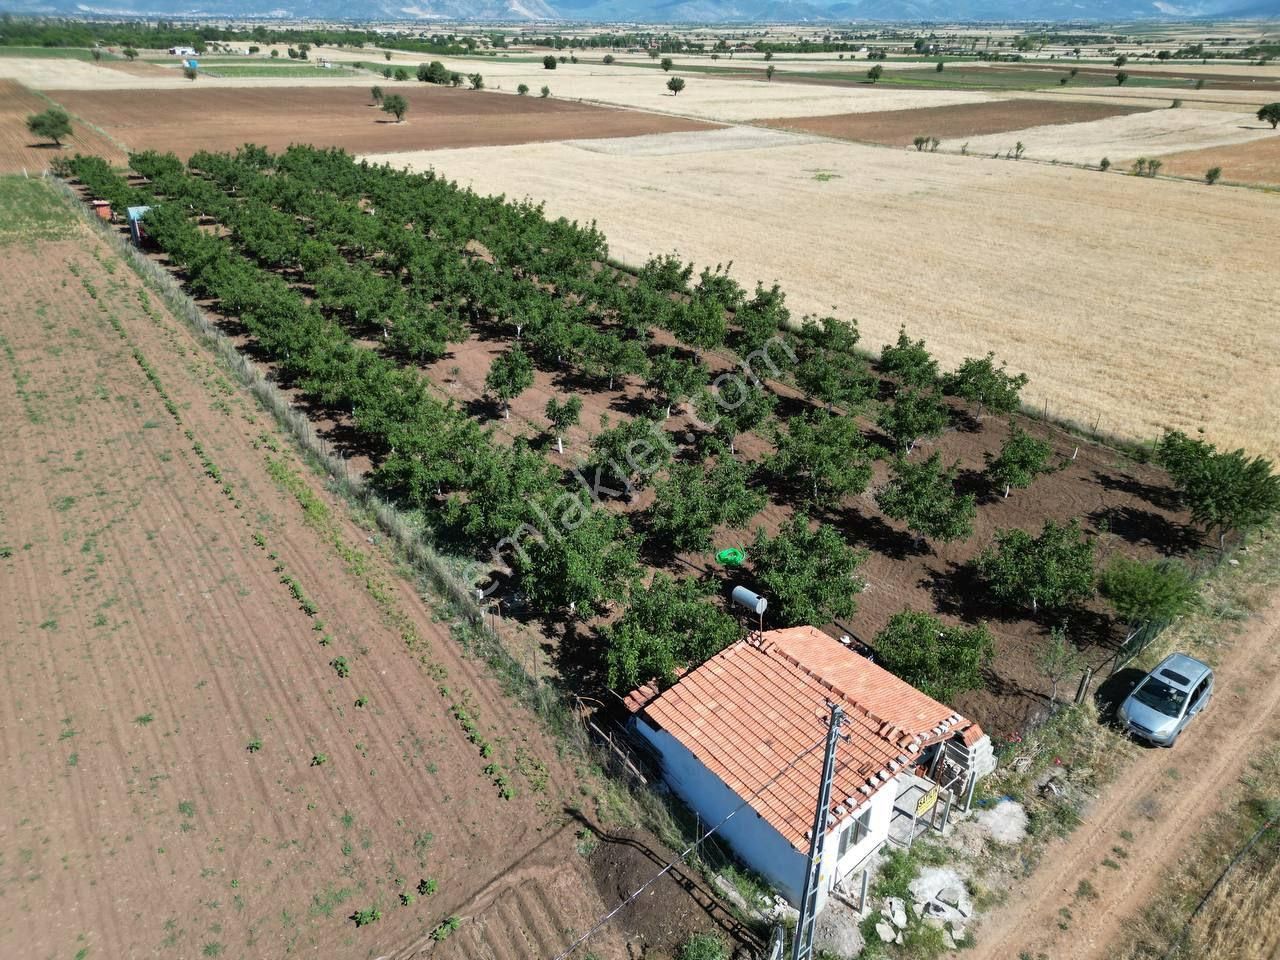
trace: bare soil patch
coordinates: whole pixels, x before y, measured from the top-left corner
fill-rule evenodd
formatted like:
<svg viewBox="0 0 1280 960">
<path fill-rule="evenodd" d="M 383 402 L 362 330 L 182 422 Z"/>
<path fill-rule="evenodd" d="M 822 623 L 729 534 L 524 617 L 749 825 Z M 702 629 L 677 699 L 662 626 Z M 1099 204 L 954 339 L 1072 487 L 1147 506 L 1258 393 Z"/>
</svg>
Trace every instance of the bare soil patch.
<svg viewBox="0 0 1280 960">
<path fill-rule="evenodd" d="M 110 140 L 88 126 L 73 119 L 71 136 L 65 138 L 61 149 L 32 135 L 26 128 L 26 119 L 31 115 L 50 109 L 52 103 L 15 81 L 0 79 L 0 173 L 18 173 L 25 169 L 34 174 L 47 169 L 52 160 L 63 153 L 71 154 L 76 152 L 97 154 L 112 163 L 125 163 L 125 156 Z"/>
<path fill-rule="evenodd" d="M 1280 135 L 1262 138 L 1246 143 L 1195 150 L 1165 155 L 1161 172 L 1177 176 L 1200 177 L 1211 167 L 1221 167 L 1224 182 L 1270 185 L 1280 185 Z"/>
<path fill-rule="evenodd" d="M 154 149 L 175 152 L 184 159 L 199 150 L 232 150 L 249 141 L 277 151 L 297 142 L 364 152 L 440 149 L 449 147 L 503 145 L 588 137 L 623 137 L 656 133 L 712 129 L 711 123 L 533 96 L 519 97 L 414 84 L 385 84 L 386 92 L 402 94 L 410 104 L 404 123 L 398 123 L 371 103 L 368 87 L 202 89 L 131 91 L 61 91 L 56 96 L 67 108 L 99 125 L 133 150 Z"/>
<path fill-rule="evenodd" d="M 947 140 L 958 140 L 972 136 L 997 133 L 1029 127 L 1070 124 L 1139 112 L 1146 108 L 1089 103 L 1041 100 L 1000 100 L 991 102 L 803 118 L 777 118 L 758 121 L 765 125 L 852 140 L 895 146 L 909 146 L 916 136 L 932 136 Z"/>
<path fill-rule="evenodd" d="M 450 637 L 448 612 L 425 606 L 364 529 L 343 519 L 342 508 L 311 479 L 253 403 L 227 381 L 182 326 L 153 302 L 144 308 L 139 285 L 102 242 L 78 226 L 72 239 L 8 244 L 0 301 L 0 416 L 9 437 L 0 524 L 0 631 L 6 638 L 0 663 L 9 690 L 0 711 L 9 775 L 2 791 L 12 827 L 0 838 L 0 888 L 9 907 L 0 926 L 0 954 L 139 956 L 410 956 L 431 945 L 430 931 L 451 914 L 462 919 L 445 955 L 517 960 L 553 954 L 606 908 L 577 845 L 578 822 L 567 809 L 590 802 L 593 780 L 560 755 L 540 726 Z M 487 760 L 451 711 L 460 698 L 495 753 Z M 282 469 L 328 512 L 306 511 L 278 482 Z M 517 796 L 504 800 L 485 766 L 497 760 L 510 772 Z M 626 956 L 624 939 L 607 930 L 592 946 L 604 956 Z M 378 923 L 357 930 L 348 917 L 369 906 L 382 911 Z M 319 609 L 309 617 L 282 578 L 293 578 Z M 136 358 L 143 357 L 174 403 L 172 416 Z M 439 881 L 435 894 L 415 894 L 424 877 Z M 331 662 L 339 656 L 350 666 L 344 678 Z"/>
</svg>

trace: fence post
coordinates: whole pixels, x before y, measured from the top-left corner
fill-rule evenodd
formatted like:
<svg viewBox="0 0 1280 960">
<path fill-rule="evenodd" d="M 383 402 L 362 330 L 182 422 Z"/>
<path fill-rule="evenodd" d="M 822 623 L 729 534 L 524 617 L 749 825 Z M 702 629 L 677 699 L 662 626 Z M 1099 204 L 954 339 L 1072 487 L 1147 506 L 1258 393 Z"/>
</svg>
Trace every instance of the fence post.
<svg viewBox="0 0 1280 960">
<path fill-rule="evenodd" d="M 1075 698 L 1075 704 L 1080 705 L 1086 699 L 1091 682 L 1093 671 L 1092 667 L 1086 666 L 1082 675 Z"/>
</svg>

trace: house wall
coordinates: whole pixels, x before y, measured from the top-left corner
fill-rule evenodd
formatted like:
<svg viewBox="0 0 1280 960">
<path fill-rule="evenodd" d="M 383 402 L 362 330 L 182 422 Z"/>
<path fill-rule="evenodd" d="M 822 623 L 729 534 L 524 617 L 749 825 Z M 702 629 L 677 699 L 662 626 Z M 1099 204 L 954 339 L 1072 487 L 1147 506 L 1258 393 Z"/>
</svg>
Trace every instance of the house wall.
<svg viewBox="0 0 1280 960">
<path fill-rule="evenodd" d="M 762 875 L 794 906 L 800 903 L 805 876 L 806 855 L 797 850 L 772 826 L 749 807 L 744 807 L 717 831 L 717 836 L 725 840 L 743 862 Z M 635 732 L 647 741 L 662 758 L 663 777 L 672 790 L 708 823 L 717 823 L 744 800 L 707 768 L 682 744 L 667 732 L 656 728 L 637 715 L 633 720 Z M 866 804 L 846 817 L 828 836 L 826 865 L 823 870 L 817 909 L 822 910 L 828 892 L 834 883 L 887 838 L 896 783 L 889 783 L 868 801 L 871 811 L 869 835 L 860 843 L 852 847 L 838 863 L 834 859 L 841 831 L 866 809 Z"/>
</svg>

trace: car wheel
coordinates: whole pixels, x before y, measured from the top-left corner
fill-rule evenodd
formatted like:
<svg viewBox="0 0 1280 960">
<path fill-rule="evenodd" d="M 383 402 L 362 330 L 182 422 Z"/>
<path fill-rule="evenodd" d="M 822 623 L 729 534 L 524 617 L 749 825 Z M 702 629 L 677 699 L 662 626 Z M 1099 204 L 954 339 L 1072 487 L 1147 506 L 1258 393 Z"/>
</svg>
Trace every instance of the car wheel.
<svg viewBox="0 0 1280 960">
<path fill-rule="evenodd" d="M 1165 745 L 1166 748 L 1172 748 L 1177 742 L 1181 734 L 1182 729 L 1178 729 L 1172 737 Z"/>
</svg>

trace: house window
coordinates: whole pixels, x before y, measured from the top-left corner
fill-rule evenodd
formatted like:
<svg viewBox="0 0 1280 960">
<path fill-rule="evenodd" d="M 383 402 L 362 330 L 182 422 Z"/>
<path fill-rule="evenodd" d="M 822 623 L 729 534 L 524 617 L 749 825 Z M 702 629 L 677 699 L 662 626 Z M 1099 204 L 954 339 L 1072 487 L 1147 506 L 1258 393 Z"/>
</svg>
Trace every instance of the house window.
<svg viewBox="0 0 1280 960">
<path fill-rule="evenodd" d="M 838 858 L 843 858 L 849 849 L 855 846 L 868 836 L 869 832 L 870 809 L 867 809 L 858 817 L 842 832 L 839 844 Z"/>
</svg>

